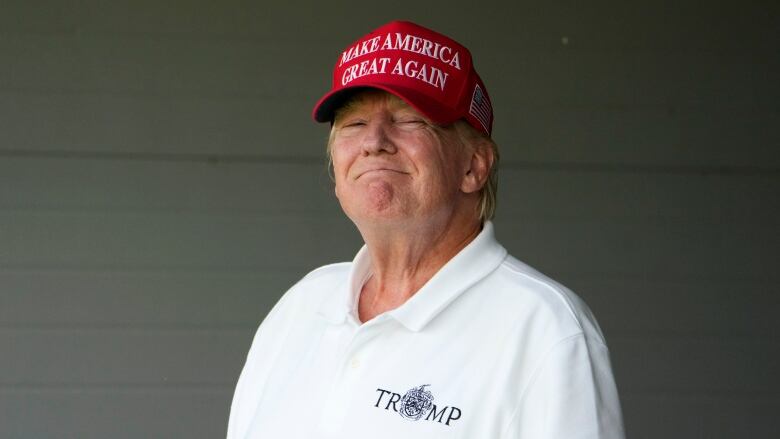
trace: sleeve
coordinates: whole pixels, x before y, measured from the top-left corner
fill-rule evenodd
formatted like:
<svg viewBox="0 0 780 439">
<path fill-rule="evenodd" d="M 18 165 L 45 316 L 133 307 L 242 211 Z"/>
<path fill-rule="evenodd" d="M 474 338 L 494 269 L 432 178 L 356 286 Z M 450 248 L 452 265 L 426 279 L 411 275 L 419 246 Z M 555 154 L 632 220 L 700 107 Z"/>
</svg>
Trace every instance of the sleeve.
<svg viewBox="0 0 780 439">
<path fill-rule="evenodd" d="M 582 333 L 561 340 L 550 349 L 538 365 L 530 382 L 520 394 L 518 404 L 502 436 L 503 439 L 624 439 L 624 431 L 618 395 L 611 369 L 607 346 L 598 340 L 590 340 Z"/>
<path fill-rule="evenodd" d="M 280 349 L 288 329 L 289 315 L 291 311 L 290 296 L 292 291 L 288 291 L 277 303 L 268 314 L 261 324 L 256 332 L 245 363 L 238 380 L 231 405 L 226 439 L 236 439 L 244 437 L 250 426 L 253 414 L 256 408 L 264 386 L 275 360 L 276 355 Z"/>
</svg>

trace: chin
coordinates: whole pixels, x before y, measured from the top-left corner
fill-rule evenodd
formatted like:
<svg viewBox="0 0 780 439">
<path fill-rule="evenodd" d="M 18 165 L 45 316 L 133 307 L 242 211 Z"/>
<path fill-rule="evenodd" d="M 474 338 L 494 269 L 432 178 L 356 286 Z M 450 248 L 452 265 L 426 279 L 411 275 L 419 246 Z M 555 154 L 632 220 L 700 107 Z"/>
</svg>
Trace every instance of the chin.
<svg viewBox="0 0 780 439">
<path fill-rule="evenodd" d="M 364 219 L 368 221 L 394 221 L 408 216 L 408 210 L 404 208 L 403 197 L 398 197 L 404 193 L 385 181 L 373 181 L 366 186 L 355 190 L 341 191 L 338 197 L 342 208 L 349 218 L 356 219 Z"/>
</svg>

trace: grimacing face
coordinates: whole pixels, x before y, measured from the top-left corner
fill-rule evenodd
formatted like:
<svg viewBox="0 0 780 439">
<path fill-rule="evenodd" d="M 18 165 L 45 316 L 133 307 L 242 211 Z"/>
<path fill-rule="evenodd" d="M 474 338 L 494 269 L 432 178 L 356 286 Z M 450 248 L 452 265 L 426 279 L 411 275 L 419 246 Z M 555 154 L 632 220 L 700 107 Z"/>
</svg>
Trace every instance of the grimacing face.
<svg viewBox="0 0 780 439">
<path fill-rule="evenodd" d="M 453 129 L 442 128 L 434 124 L 402 100 L 386 92 L 373 90 L 361 92 L 337 113 L 332 129 L 329 145 L 333 166 L 336 194 L 345 213 L 358 225 L 371 222 L 388 226 L 407 225 L 422 222 L 441 222 L 453 217 L 460 210 L 472 205 L 484 180 L 477 182 L 471 172 L 473 151 L 458 138 Z"/>
</svg>

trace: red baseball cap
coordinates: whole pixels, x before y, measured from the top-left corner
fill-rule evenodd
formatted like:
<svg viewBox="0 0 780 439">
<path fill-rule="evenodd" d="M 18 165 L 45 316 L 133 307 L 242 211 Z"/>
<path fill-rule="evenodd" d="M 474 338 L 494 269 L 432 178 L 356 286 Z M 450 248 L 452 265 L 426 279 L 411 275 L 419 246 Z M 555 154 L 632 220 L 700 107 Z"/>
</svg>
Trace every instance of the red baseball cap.
<svg viewBox="0 0 780 439">
<path fill-rule="evenodd" d="M 356 91 L 362 88 L 374 88 L 386 91 L 399 97 L 435 123 L 445 126 L 463 118 L 479 131 L 489 136 L 492 132 L 493 114 L 492 105 L 485 86 L 473 66 L 471 54 L 466 48 L 448 37 L 413 23 L 404 21 L 394 21 L 380 27 L 350 45 L 340 56 L 335 65 L 331 90 L 318 101 L 313 110 L 313 118 L 319 122 L 333 121 L 336 110 Z"/>
</svg>

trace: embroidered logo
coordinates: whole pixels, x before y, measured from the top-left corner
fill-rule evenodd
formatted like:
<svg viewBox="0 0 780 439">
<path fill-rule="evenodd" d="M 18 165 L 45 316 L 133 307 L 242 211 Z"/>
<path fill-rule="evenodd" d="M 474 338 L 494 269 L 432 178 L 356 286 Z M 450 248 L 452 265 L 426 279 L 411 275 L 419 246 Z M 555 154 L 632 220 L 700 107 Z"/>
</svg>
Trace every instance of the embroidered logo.
<svg viewBox="0 0 780 439">
<path fill-rule="evenodd" d="M 401 398 L 400 403 L 401 406 L 398 412 L 402 417 L 417 421 L 431 409 L 434 398 L 431 392 L 423 389 L 431 384 L 427 384 L 411 389 Z"/>
<path fill-rule="evenodd" d="M 429 421 L 433 421 L 450 426 L 450 423 L 460 419 L 462 412 L 460 408 L 452 406 L 444 406 L 440 410 L 434 402 L 434 397 L 431 391 L 425 389 L 431 385 L 427 384 L 410 389 L 403 395 L 392 391 L 379 388 L 375 390 L 380 393 L 374 407 L 386 410 L 392 410 L 396 412 L 405 419 L 413 421 L 418 421 L 422 419 Z M 390 397 L 385 399 L 386 395 Z M 379 406 L 383 403 L 383 407 Z"/>
</svg>

